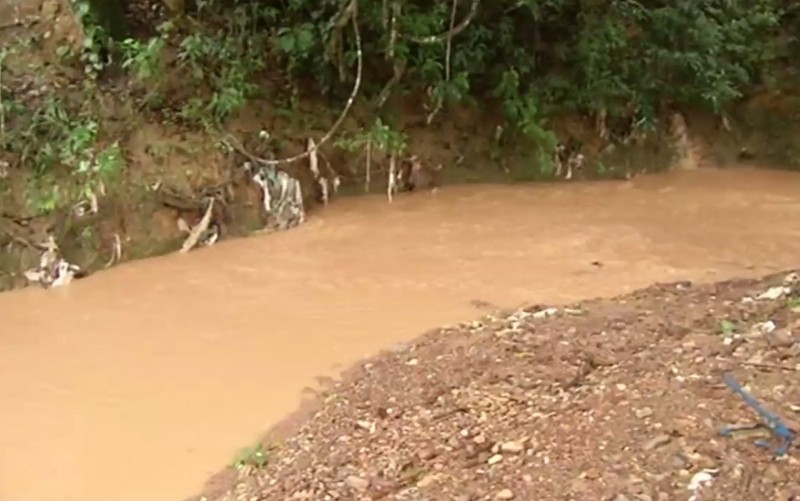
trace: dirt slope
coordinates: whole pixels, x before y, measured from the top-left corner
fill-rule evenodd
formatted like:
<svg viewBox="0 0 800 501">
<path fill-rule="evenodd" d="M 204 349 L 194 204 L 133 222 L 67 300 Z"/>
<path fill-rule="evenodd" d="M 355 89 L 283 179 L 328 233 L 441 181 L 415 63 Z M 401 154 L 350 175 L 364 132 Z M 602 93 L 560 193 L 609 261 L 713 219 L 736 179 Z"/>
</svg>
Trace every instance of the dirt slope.
<svg viewBox="0 0 800 501">
<path fill-rule="evenodd" d="M 591 301 L 552 311 L 540 305 L 528 310 L 487 316 L 483 321 L 445 328 L 361 364 L 319 397 L 315 410 L 285 440 L 265 443 L 264 465 L 230 469 L 210 481 L 205 499 L 224 500 L 547 500 L 800 499 L 800 463 L 795 450 L 781 460 L 753 444 L 758 435 L 770 439 L 769 431 L 742 433 L 730 439 L 719 434 L 726 425 L 759 422 L 758 415 L 723 383 L 722 374 L 729 373 L 784 420 L 798 419 L 800 408 L 800 294 L 770 287 L 799 287 L 797 274 L 782 273 L 757 281 L 741 280 L 705 286 L 662 284 L 623 297 Z M 238 477 L 230 491 L 223 493 L 226 483 Z"/>
</svg>

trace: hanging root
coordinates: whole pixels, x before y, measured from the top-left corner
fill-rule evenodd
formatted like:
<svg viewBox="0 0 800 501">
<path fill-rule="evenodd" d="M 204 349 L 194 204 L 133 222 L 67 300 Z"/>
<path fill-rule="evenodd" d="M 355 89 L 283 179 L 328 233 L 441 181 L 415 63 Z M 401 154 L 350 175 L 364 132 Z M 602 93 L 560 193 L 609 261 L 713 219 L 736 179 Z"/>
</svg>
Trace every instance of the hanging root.
<svg viewBox="0 0 800 501">
<path fill-rule="evenodd" d="M 365 177 L 365 182 L 364 189 L 365 193 L 369 193 L 371 181 L 371 174 L 372 152 L 372 141 L 368 139 L 365 149 L 366 158 Z"/>
<path fill-rule="evenodd" d="M 186 253 L 188 252 L 197 245 L 201 237 L 208 229 L 211 222 L 212 214 L 215 200 L 210 197 L 208 206 L 203 217 L 199 223 L 192 228 L 180 251 L 182 253 Z"/>
<path fill-rule="evenodd" d="M 675 113 L 672 117 L 672 132 L 674 143 L 678 158 L 676 167 L 683 170 L 692 170 L 698 168 L 699 159 L 697 149 L 690 138 L 688 126 L 683 115 L 679 113 Z"/>
<path fill-rule="evenodd" d="M 319 168 L 319 157 L 315 142 L 312 138 L 309 138 L 307 144 L 307 149 L 309 152 L 309 169 L 314 177 L 315 182 L 317 182 L 320 188 L 323 206 L 329 204 L 330 190 L 329 181 L 327 177 L 323 177 Z M 332 170 L 329 164 L 328 165 L 329 170 Z"/>
<path fill-rule="evenodd" d="M 451 11 L 450 23 L 446 38 L 445 71 L 445 82 L 449 84 L 451 77 L 451 59 L 452 47 L 453 33 L 455 25 L 455 19 L 458 6 L 458 0 L 453 0 Z M 443 99 L 437 99 L 435 107 L 427 117 L 427 123 L 429 126 L 443 106 Z"/>
<path fill-rule="evenodd" d="M 603 141 L 607 141 L 609 138 L 609 133 L 607 125 L 607 111 L 605 107 L 602 107 L 597 113 L 595 120 L 595 128 L 598 135 Z"/>
<path fill-rule="evenodd" d="M 342 112 L 328 132 L 322 137 L 313 149 L 291 157 L 280 159 L 267 159 L 258 157 L 246 151 L 242 144 L 232 135 L 228 134 L 224 140 L 228 146 L 242 154 L 255 163 L 268 166 L 273 166 L 292 163 L 309 157 L 312 152 L 316 152 L 321 146 L 329 141 L 347 117 L 360 90 L 363 70 L 363 54 L 360 31 L 358 25 L 358 17 L 357 0 L 352 0 L 343 11 L 335 24 L 343 26 L 349 21 L 352 23 L 355 40 L 357 56 L 357 65 L 355 81 L 350 95 Z"/>
<path fill-rule="evenodd" d="M 389 163 L 389 169 L 387 189 L 387 196 L 389 203 L 393 202 L 393 197 L 397 190 L 397 183 L 396 160 L 396 156 L 394 153 L 390 156 Z"/>
</svg>

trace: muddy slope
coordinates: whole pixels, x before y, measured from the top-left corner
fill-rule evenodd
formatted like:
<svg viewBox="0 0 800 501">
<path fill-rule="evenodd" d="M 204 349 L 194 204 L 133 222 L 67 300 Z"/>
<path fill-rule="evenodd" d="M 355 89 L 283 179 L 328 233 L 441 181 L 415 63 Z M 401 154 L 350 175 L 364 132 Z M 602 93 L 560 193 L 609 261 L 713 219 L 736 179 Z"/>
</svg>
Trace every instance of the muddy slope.
<svg viewBox="0 0 800 501">
<path fill-rule="evenodd" d="M 773 439 L 768 430 L 742 432 L 730 439 L 719 435 L 721 428 L 732 424 L 760 422 L 757 414 L 724 384 L 721 376 L 727 372 L 789 423 L 800 415 L 800 294 L 789 289 L 800 287 L 796 273 L 783 273 L 758 280 L 738 280 L 711 285 L 661 284 L 622 297 L 589 301 L 552 311 L 541 305 L 520 312 L 491 314 L 482 321 L 445 328 L 422 337 L 416 343 L 389 351 L 358 366 L 318 399 L 315 410 L 286 440 L 264 443 L 264 455 L 250 454 L 248 466 L 223 472 L 209 483 L 205 500 L 364 500 L 595 499 L 599 500 L 734 499 L 790 500 L 800 497 L 797 452 L 775 461 L 771 451 L 753 445 L 756 438 Z M 221 486 L 239 476 L 231 490 L 223 494 Z"/>
</svg>

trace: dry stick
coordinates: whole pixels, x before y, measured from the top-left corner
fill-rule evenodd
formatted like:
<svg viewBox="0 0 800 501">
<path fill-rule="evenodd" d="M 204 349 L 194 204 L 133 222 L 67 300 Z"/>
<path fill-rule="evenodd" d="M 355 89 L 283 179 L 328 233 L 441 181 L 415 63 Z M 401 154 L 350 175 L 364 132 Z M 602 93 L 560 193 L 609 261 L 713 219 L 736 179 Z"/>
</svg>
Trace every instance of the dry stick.
<svg viewBox="0 0 800 501">
<path fill-rule="evenodd" d="M 307 151 L 310 151 L 309 158 L 309 168 L 313 175 L 316 181 L 322 176 L 319 169 L 319 164 L 318 157 L 316 153 L 316 145 L 313 138 L 309 138 L 307 142 Z"/>
<path fill-rule="evenodd" d="M 180 251 L 182 253 L 186 253 L 196 246 L 201 236 L 208 228 L 211 221 L 212 211 L 215 200 L 214 198 L 210 198 L 209 204 L 203 217 L 199 223 L 193 228 L 183 245 Z"/>
<path fill-rule="evenodd" d="M 357 0 L 352 0 L 349 5 L 342 14 L 342 16 L 349 16 L 351 22 L 352 22 L 356 45 L 357 55 L 357 67 L 356 78 L 350 95 L 343 110 L 338 118 L 331 128 L 319 141 L 313 150 L 308 150 L 300 154 L 291 157 L 280 159 L 267 159 L 256 156 L 246 151 L 242 144 L 233 135 L 228 134 L 226 139 L 229 146 L 238 151 L 254 162 L 268 166 L 272 166 L 292 163 L 303 159 L 309 156 L 313 151 L 315 152 L 324 144 L 330 140 L 344 121 L 350 110 L 360 89 L 362 79 L 363 63 L 363 58 L 360 31 L 358 27 L 357 10 Z"/>
<path fill-rule="evenodd" d="M 450 23 L 447 37 L 446 50 L 445 80 L 448 85 L 451 78 L 451 58 L 452 48 L 453 32 L 455 25 L 455 19 L 458 6 L 458 0 L 453 0 L 451 12 Z M 435 117 L 441 109 L 443 105 L 443 99 L 437 100 L 437 102 L 435 107 L 427 118 L 427 124 L 430 125 Z"/>
</svg>

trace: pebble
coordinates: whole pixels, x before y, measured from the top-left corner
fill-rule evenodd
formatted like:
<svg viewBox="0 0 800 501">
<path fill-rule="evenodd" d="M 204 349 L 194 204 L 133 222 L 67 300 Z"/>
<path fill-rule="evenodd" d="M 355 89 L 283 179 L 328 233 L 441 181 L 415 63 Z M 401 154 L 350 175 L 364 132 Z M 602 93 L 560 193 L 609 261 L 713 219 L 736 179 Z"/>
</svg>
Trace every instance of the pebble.
<svg viewBox="0 0 800 501">
<path fill-rule="evenodd" d="M 417 483 L 417 487 L 421 488 L 425 488 L 433 484 L 439 480 L 440 476 L 439 474 L 429 474 L 424 477 Z"/>
<path fill-rule="evenodd" d="M 345 480 L 345 484 L 349 487 L 353 489 L 361 492 L 366 491 L 369 486 L 369 481 L 360 477 L 354 475 L 350 475 Z"/>
<path fill-rule="evenodd" d="M 503 443 L 499 449 L 503 452 L 513 454 L 518 454 L 524 451 L 526 449 L 522 443 L 514 441 L 508 441 L 510 442 Z"/>
<path fill-rule="evenodd" d="M 496 494 L 495 497 L 496 500 L 509 500 L 514 499 L 515 496 L 513 492 L 509 489 L 503 489 Z"/>
<path fill-rule="evenodd" d="M 488 459 L 487 463 L 490 465 L 494 465 L 499 463 L 503 460 L 503 456 L 499 454 L 495 454 Z"/>
<path fill-rule="evenodd" d="M 357 427 L 363 430 L 368 432 L 373 433 L 376 431 L 376 427 L 375 423 L 363 420 L 360 420 L 356 422 Z"/>
<path fill-rule="evenodd" d="M 645 408 L 637 409 L 635 410 L 635 414 L 637 418 L 642 419 L 652 416 L 654 412 L 652 408 L 648 407 L 643 407 Z"/>
</svg>

